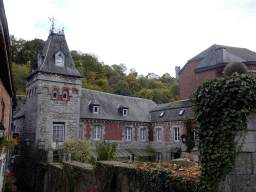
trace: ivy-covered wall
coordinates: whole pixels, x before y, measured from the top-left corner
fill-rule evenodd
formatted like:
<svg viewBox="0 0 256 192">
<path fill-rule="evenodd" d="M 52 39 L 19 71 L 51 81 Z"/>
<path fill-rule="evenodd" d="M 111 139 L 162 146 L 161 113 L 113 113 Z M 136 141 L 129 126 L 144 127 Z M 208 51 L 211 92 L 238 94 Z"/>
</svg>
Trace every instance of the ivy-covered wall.
<svg viewBox="0 0 256 192">
<path fill-rule="evenodd" d="M 219 181 L 226 180 L 223 184 L 223 191 L 255 191 L 256 187 L 255 180 L 255 168 L 256 138 L 255 115 L 251 115 L 256 111 L 256 78 L 245 74 L 234 73 L 233 75 L 207 81 L 197 88 L 190 98 L 195 117 L 198 122 L 196 129 L 198 136 L 198 149 L 200 154 L 199 161 L 202 166 L 202 174 L 200 178 L 200 184 L 203 190 L 215 192 L 219 191 Z"/>
</svg>

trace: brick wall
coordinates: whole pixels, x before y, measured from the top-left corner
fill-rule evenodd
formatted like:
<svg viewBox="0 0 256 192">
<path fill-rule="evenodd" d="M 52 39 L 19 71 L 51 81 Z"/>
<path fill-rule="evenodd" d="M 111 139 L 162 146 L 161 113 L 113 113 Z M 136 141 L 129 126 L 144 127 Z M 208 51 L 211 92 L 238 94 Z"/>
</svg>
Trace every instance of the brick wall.
<svg viewBox="0 0 256 192">
<path fill-rule="evenodd" d="M 191 62 L 185 66 L 184 70 L 181 73 L 179 77 L 180 89 L 180 100 L 188 99 L 191 94 L 197 87 L 196 80 L 196 76 L 194 72 L 195 69 L 200 62 L 201 61 L 193 61 Z"/>
<path fill-rule="evenodd" d="M 79 124 L 83 126 L 83 139 L 89 139 L 93 143 L 98 142 L 102 142 L 103 140 L 116 143 L 118 149 L 147 149 L 147 146 L 150 145 L 158 152 L 162 152 L 162 159 L 168 161 L 173 158 L 170 153 L 165 153 L 172 148 L 176 148 L 177 147 L 181 148 L 181 151 L 186 151 L 186 145 L 181 142 L 183 141 L 174 141 L 174 130 L 173 128 L 177 127 L 180 131 L 180 136 L 186 133 L 186 128 L 183 121 L 176 121 L 160 123 L 152 123 L 153 131 L 153 141 L 149 142 L 149 123 L 129 122 L 110 121 L 104 120 L 92 120 L 86 119 L 88 120 L 82 119 Z M 100 126 L 103 128 L 101 140 L 93 140 L 93 131 L 92 129 L 96 126 Z M 125 141 L 125 127 L 131 127 L 133 131 L 132 132 L 132 141 Z M 140 128 L 146 128 L 146 140 L 141 142 L 140 138 Z M 158 141 L 156 137 L 156 128 L 162 129 L 162 140 Z M 134 160 L 139 160 L 136 156 Z M 195 121 L 192 123 L 195 124 Z"/>
<path fill-rule="evenodd" d="M 205 82 L 209 80 L 214 78 L 218 78 L 223 76 L 223 73 L 224 67 L 221 67 L 212 69 L 198 73 L 194 73 L 194 71 L 197 66 L 200 62 L 201 61 L 192 61 L 187 65 L 180 75 L 180 100 L 189 99 L 190 95 L 197 89 L 197 87 L 203 84 L 203 82 Z M 251 69 L 255 71 L 256 71 L 256 67 L 255 65 L 251 65 Z M 256 76 L 256 72 L 254 72 L 253 71 L 252 76 Z M 247 65 L 247 69 L 250 70 L 250 65 Z M 247 73 L 250 74 L 250 72 Z"/>
<path fill-rule="evenodd" d="M 8 131 L 9 123 L 10 119 L 9 118 L 10 114 L 10 110 L 12 110 L 12 106 L 10 106 L 10 96 L 5 87 L 3 83 L 0 78 L 0 91 L 1 89 L 0 94 L 0 122 L 2 119 L 2 117 L 4 117 L 3 122 L 4 126 L 6 130 L 5 133 L 9 132 Z M 4 108 L 3 110 L 2 101 L 4 104 Z"/>
<path fill-rule="evenodd" d="M 3 122 L 2 122 L 5 128 L 5 134 L 8 134 L 9 123 L 10 123 L 12 117 L 10 117 L 10 113 L 12 110 L 12 106 L 10 106 L 10 96 L 5 87 L 1 79 L 0 80 L 0 121 L 1 121 L 3 116 Z M 5 174 L 2 173 L 5 171 L 6 159 L 6 154 L 1 154 L 0 157 L 0 189 L 3 185 L 3 183 Z"/>
</svg>

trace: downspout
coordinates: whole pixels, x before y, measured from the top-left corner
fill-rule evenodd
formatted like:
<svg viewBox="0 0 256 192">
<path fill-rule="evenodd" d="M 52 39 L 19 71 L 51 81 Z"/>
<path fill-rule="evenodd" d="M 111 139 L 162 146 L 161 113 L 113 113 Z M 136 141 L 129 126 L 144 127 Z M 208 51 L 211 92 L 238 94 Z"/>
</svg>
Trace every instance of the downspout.
<svg viewBox="0 0 256 192">
<path fill-rule="evenodd" d="M 250 74 L 252 77 L 252 66 L 250 64 Z"/>
</svg>

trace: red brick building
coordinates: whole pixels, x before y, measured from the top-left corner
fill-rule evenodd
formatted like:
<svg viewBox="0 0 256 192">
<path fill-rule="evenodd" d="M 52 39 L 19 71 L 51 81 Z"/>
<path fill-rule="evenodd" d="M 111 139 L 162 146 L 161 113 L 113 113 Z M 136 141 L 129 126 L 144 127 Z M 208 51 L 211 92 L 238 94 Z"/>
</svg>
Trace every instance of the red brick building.
<svg viewBox="0 0 256 192">
<path fill-rule="evenodd" d="M 180 70 L 179 74 L 180 84 L 180 100 L 188 99 L 191 94 L 197 89 L 197 87 L 207 80 L 215 78 L 222 77 L 224 68 L 228 63 L 237 61 L 243 63 L 247 66 L 248 72 L 251 75 L 256 76 L 256 53 L 252 51 L 245 48 L 241 48 L 233 47 L 218 45 L 215 44 L 210 47 L 194 57 L 187 62 L 184 67 Z"/>
<path fill-rule="evenodd" d="M 0 0 L 0 63 L 1 67 L 0 74 L 0 120 L 1 126 L 4 126 L 5 130 L 5 134 L 11 135 L 12 115 L 13 108 L 15 108 L 16 104 L 16 98 L 13 79 L 12 72 L 11 54 L 10 45 L 8 26 L 6 18 L 5 13 L 3 2 L 3 0 Z M 0 157 L 0 186 L 1 190 L 5 181 L 5 171 L 7 168 L 9 160 L 9 156 L 5 159 L 6 154 L 1 154 Z"/>
</svg>

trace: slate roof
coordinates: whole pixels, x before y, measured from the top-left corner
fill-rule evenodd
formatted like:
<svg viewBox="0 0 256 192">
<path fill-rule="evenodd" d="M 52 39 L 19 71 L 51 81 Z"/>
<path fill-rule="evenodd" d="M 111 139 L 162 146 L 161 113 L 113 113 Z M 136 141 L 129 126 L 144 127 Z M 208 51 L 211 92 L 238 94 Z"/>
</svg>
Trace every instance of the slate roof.
<svg viewBox="0 0 256 192">
<path fill-rule="evenodd" d="M 13 119 L 17 119 L 20 118 L 25 117 L 25 105 L 13 118 Z"/>
<path fill-rule="evenodd" d="M 38 72 L 43 72 L 57 74 L 67 75 L 69 76 L 82 77 L 82 76 L 75 66 L 69 49 L 65 38 L 65 35 L 52 32 L 48 37 L 47 41 L 44 47 L 42 52 L 39 52 L 43 58 L 43 60 L 42 65 L 37 68 L 29 77 Z M 55 54 L 59 51 L 61 51 L 65 56 L 64 63 L 64 67 L 56 66 L 55 65 Z"/>
<path fill-rule="evenodd" d="M 193 61 L 199 60 L 201 61 L 195 69 L 194 72 L 196 73 L 223 66 L 226 66 L 228 63 L 236 61 L 245 63 L 246 64 L 256 64 L 256 53 L 248 49 L 244 48 L 233 47 L 221 45 L 214 44 L 205 50 L 188 61 L 184 67 L 180 70 L 179 74 L 181 74 L 184 69 L 185 69 L 186 65 Z"/>
<path fill-rule="evenodd" d="M 166 110 L 169 109 L 182 108 L 189 107 L 191 106 L 191 102 L 187 99 L 188 100 L 182 100 L 174 102 L 159 104 L 151 110 L 151 112 L 158 111 Z"/>
<path fill-rule="evenodd" d="M 150 115 L 149 111 L 157 105 L 151 100 L 133 97 L 124 96 L 107 93 L 93 90 L 85 89 L 81 89 L 82 93 L 81 101 L 80 114 L 81 119 L 87 119 L 110 120 L 124 121 L 137 122 L 150 122 Z M 92 113 L 88 104 L 93 100 L 96 100 L 99 104 L 99 114 Z M 118 109 L 119 105 L 123 105 L 129 107 L 128 116 L 122 116 Z"/>
<path fill-rule="evenodd" d="M 189 100 L 183 100 L 181 101 L 174 102 L 168 103 L 160 104 L 151 110 L 151 122 L 163 122 L 176 121 L 180 120 L 193 119 L 193 111 L 191 108 L 191 102 L 190 104 Z M 184 111 L 182 115 L 179 115 L 179 114 L 181 110 L 185 110 Z M 163 112 L 164 112 L 163 116 L 161 116 L 159 115 Z"/>
</svg>

